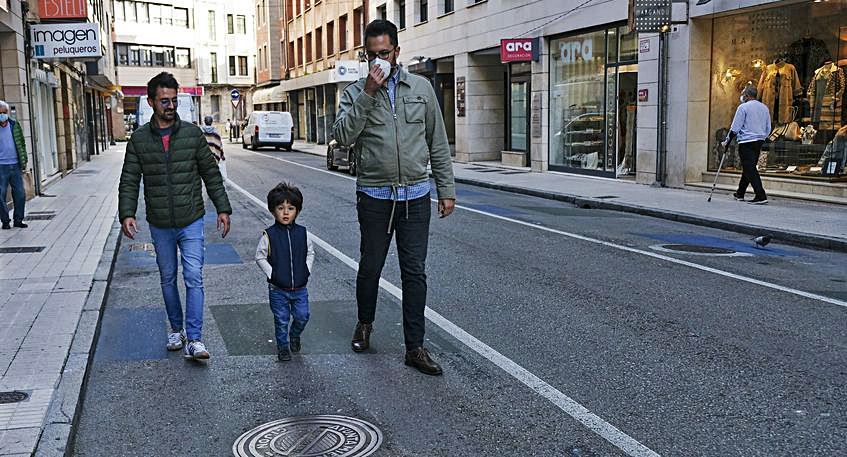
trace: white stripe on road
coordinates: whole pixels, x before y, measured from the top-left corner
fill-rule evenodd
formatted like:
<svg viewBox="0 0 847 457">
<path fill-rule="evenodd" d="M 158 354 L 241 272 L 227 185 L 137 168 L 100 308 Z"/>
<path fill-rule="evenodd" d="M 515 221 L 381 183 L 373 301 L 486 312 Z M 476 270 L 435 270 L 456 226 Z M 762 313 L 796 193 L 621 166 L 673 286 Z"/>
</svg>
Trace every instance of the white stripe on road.
<svg viewBox="0 0 847 457">
<path fill-rule="evenodd" d="M 642 255 L 711 273 L 745 282 L 803 297 L 832 304 L 843 307 L 847 307 L 847 301 L 808 292 L 769 282 L 684 260 L 640 249 L 630 247 L 581 235 L 551 228 L 523 221 L 502 216 L 456 204 L 457 208 L 536 229 L 612 248 Z M 349 180 L 355 180 L 355 178 L 293 161 L 260 153 L 254 153 L 266 157 Z"/>
<path fill-rule="evenodd" d="M 632 457 L 660 457 L 658 454 L 593 413 L 577 402 L 464 330 L 427 306 L 425 316 L 432 322 L 474 351 L 487 359 L 549 401 L 580 423 Z M 354 270 L 358 270 L 358 263 L 310 231 L 310 240 Z M 228 178 L 227 183 L 260 207 L 266 209 L 266 203 L 248 192 Z M 402 289 L 380 277 L 380 286 L 396 298 L 402 301 Z"/>
</svg>

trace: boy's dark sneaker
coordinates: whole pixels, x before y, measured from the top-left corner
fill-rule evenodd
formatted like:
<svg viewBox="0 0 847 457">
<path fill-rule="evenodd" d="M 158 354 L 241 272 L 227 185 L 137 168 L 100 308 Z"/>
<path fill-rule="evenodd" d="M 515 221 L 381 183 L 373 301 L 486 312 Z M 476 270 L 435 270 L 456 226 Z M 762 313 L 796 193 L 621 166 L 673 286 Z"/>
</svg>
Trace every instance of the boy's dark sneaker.
<svg viewBox="0 0 847 457">
<path fill-rule="evenodd" d="M 14 227 L 19 228 L 28 228 L 28 225 L 24 223 L 21 221 L 15 221 L 13 224 Z"/>
<path fill-rule="evenodd" d="M 290 349 L 292 353 L 296 353 L 300 352 L 301 348 L 301 338 L 299 337 L 290 337 Z"/>
<path fill-rule="evenodd" d="M 733 198 L 737 201 L 744 201 L 744 195 L 740 195 L 737 193 L 733 193 Z"/>
<path fill-rule="evenodd" d="M 3 222 L 2 224 L 2 228 L 3 230 L 7 230 L 11 229 L 11 226 L 9 222 Z"/>
<path fill-rule="evenodd" d="M 748 202 L 748 204 L 757 205 L 763 205 L 768 203 L 768 201 L 766 197 L 757 197 L 752 200 Z"/>
<path fill-rule="evenodd" d="M 285 347 L 278 349 L 278 361 L 283 362 L 292 360 L 291 351 L 290 353 L 289 347 Z"/>
</svg>

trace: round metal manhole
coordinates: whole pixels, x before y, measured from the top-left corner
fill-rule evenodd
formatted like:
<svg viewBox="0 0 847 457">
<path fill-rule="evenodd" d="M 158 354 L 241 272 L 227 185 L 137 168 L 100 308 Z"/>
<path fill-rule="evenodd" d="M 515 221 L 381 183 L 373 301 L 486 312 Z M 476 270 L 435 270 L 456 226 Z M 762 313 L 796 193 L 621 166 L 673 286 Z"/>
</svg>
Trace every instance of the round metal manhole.
<svg viewBox="0 0 847 457">
<path fill-rule="evenodd" d="M 682 244 L 665 244 L 663 245 L 653 245 L 649 247 L 652 249 L 661 252 L 704 256 L 752 256 L 749 253 L 739 252 L 732 249 L 720 247 Z"/>
<path fill-rule="evenodd" d="M 0 404 L 5 404 L 16 403 L 21 402 L 26 400 L 30 397 L 27 393 L 18 391 L 5 391 L 0 393 Z"/>
<path fill-rule="evenodd" d="M 244 433 L 235 442 L 232 449 L 235 457 L 362 457 L 372 455 L 380 446 L 383 440 L 381 431 L 372 424 L 352 417 L 332 415 L 320 415 L 288 418 L 266 423 Z"/>
</svg>

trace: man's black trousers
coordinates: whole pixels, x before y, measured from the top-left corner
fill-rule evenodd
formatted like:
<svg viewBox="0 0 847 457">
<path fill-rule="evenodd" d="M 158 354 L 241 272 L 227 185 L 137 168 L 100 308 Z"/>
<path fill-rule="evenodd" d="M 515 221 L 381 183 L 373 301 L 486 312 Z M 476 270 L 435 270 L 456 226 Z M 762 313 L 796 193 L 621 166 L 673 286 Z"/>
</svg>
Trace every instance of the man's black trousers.
<svg viewBox="0 0 847 457">
<path fill-rule="evenodd" d="M 767 199 L 766 194 L 764 190 L 760 176 L 757 169 L 757 164 L 763 143 L 763 141 L 742 143 L 738 145 L 738 150 L 742 167 L 742 175 L 736 195 L 742 198 L 746 192 L 748 185 L 752 185 L 757 199 Z"/>
</svg>

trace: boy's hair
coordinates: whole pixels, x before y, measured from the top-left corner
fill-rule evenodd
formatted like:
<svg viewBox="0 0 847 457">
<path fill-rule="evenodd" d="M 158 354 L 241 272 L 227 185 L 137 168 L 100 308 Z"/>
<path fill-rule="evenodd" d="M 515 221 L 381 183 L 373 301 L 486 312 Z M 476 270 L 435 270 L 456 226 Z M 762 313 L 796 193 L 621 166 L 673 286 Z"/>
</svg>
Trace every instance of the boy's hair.
<svg viewBox="0 0 847 457">
<path fill-rule="evenodd" d="M 173 74 L 166 72 L 161 72 L 150 80 L 147 85 L 147 93 L 149 98 L 155 100 L 156 95 L 159 87 L 179 90 L 179 85 Z"/>
<path fill-rule="evenodd" d="M 391 44 L 394 46 L 398 46 L 398 29 L 392 22 L 381 19 L 377 19 L 368 24 L 365 30 L 365 42 L 368 38 L 377 37 L 384 35 L 388 35 Z"/>
<path fill-rule="evenodd" d="M 289 183 L 281 182 L 269 192 L 267 197 L 268 209 L 272 214 L 277 206 L 287 201 L 297 209 L 298 213 L 302 210 L 303 198 L 301 191 L 295 186 Z"/>
</svg>

